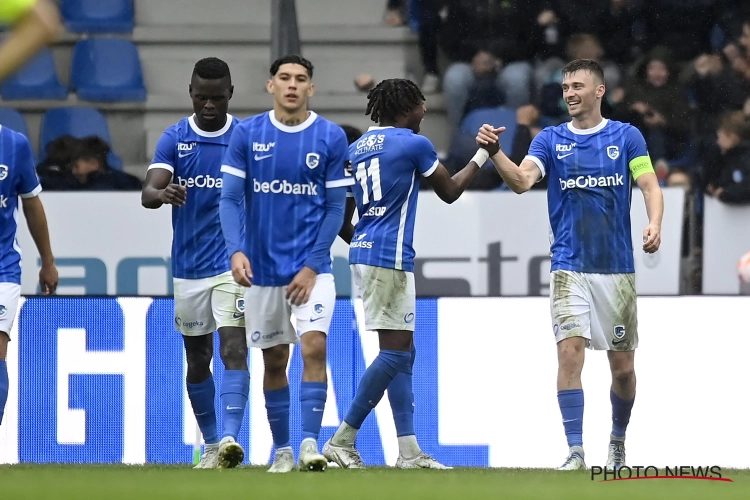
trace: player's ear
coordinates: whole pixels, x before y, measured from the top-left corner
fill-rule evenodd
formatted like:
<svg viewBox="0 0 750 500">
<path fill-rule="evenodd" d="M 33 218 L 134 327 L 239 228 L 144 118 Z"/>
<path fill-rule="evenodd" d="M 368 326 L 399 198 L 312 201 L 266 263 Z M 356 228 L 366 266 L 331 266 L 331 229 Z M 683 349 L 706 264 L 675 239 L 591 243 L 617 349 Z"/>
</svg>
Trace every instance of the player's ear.
<svg viewBox="0 0 750 500">
<path fill-rule="evenodd" d="M 228 90 L 228 100 L 232 98 L 234 90 L 234 85 L 231 85 Z"/>
<path fill-rule="evenodd" d="M 192 84 L 189 84 L 189 94 L 192 98 Z"/>
<path fill-rule="evenodd" d="M 603 98 L 604 94 L 605 94 L 606 90 L 605 86 L 602 84 L 597 87 L 596 96 L 598 98 Z"/>
<path fill-rule="evenodd" d="M 268 93 L 273 94 L 273 83 L 272 79 L 270 79 L 267 81 L 266 88 Z"/>
<path fill-rule="evenodd" d="M 313 83 L 312 82 L 308 88 L 307 95 L 308 98 L 313 96 L 315 91 L 315 87 Z"/>
</svg>

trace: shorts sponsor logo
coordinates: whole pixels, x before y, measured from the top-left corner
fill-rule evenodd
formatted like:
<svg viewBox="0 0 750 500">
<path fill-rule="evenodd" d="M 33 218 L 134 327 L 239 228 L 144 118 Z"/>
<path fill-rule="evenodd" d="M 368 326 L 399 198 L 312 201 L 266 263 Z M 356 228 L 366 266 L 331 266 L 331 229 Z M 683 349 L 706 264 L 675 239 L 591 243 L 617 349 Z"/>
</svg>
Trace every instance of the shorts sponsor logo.
<svg viewBox="0 0 750 500">
<path fill-rule="evenodd" d="M 263 334 L 259 331 L 253 332 L 251 336 L 251 342 L 256 343 L 262 340 L 266 341 L 271 340 L 277 336 L 284 334 L 281 330 L 277 330 L 269 333 Z"/>
<path fill-rule="evenodd" d="M 410 313 L 412 312 L 405 314 L 404 319 L 405 323 L 409 324 L 413 322 L 415 317 L 414 313 Z"/>
<path fill-rule="evenodd" d="M 188 329 L 190 329 L 204 326 L 204 323 L 201 321 L 195 320 L 197 321 L 192 321 L 182 322 L 182 327 Z"/>
<path fill-rule="evenodd" d="M 569 331 L 578 328 L 582 327 L 581 326 L 580 324 L 576 322 L 571 322 L 573 323 L 566 323 L 560 326 L 559 328 L 564 331 Z"/>
<path fill-rule="evenodd" d="M 7 307 L 3 305 L 0 305 L 0 318 L 4 318 L 6 316 L 7 312 Z"/>
<path fill-rule="evenodd" d="M 174 321 L 177 328 L 180 328 L 182 324 L 182 321 L 180 317 L 175 317 Z"/>
</svg>

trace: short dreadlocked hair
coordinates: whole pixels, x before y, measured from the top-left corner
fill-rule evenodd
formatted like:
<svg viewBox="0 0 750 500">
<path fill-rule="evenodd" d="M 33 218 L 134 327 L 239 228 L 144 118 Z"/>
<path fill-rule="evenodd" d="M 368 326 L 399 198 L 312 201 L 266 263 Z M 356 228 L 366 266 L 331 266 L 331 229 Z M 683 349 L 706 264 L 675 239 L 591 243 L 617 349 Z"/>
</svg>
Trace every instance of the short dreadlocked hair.
<svg viewBox="0 0 750 500">
<path fill-rule="evenodd" d="M 424 96 L 418 86 L 412 81 L 405 79 L 387 79 L 382 81 L 367 93 L 368 103 L 365 114 L 370 116 L 375 123 L 379 123 L 382 121 L 395 121 L 399 116 L 407 114 L 425 101 Z"/>
</svg>

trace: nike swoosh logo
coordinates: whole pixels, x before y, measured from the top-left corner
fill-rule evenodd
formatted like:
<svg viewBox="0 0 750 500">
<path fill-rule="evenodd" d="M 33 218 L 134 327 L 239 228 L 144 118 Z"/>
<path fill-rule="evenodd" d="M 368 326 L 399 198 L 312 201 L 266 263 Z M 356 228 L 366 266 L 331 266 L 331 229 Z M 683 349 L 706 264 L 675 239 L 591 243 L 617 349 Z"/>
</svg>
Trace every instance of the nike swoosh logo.
<svg viewBox="0 0 750 500">
<path fill-rule="evenodd" d="M 563 423 L 572 422 L 576 420 L 577 419 L 571 419 L 567 420 L 563 420 Z"/>
<path fill-rule="evenodd" d="M 313 408 L 312 412 L 323 412 L 324 410 L 325 409 L 317 408 Z"/>
<path fill-rule="evenodd" d="M 310 322 L 314 322 L 319 320 L 323 318 L 324 317 L 320 317 L 316 318 L 312 318 L 311 317 Z"/>
<path fill-rule="evenodd" d="M 560 159 L 562 159 L 575 153 L 567 153 L 569 154 L 562 155 L 558 154 L 557 158 Z"/>
<path fill-rule="evenodd" d="M 244 318 L 244 313 L 233 313 L 233 319 L 237 319 Z"/>
<path fill-rule="evenodd" d="M 228 406 L 227 405 L 226 410 L 230 411 L 235 410 L 241 410 L 244 408 L 240 407 L 232 407 Z"/>
<path fill-rule="evenodd" d="M 267 154 L 269 155 L 258 156 L 260 155 L 255 155 L 254 159 L 255 161 L 259 161 L 264 159 L 269 158 L 273 156 L 272 154 Z"/>
<path fill-rule="evenodd" d="M 617 341 L 612 341 L 613 345 L 616 345 L 621 343 L 625 341 L 625 339 L 624 339 Z"/>
<path fill-rule="evenodd" d="M 193 152 L 189 152 L 191 153 L 178 153 L 178 157 L 181 158 L 183 158 L 191 155 L 195 153 Z"/>
</svg>

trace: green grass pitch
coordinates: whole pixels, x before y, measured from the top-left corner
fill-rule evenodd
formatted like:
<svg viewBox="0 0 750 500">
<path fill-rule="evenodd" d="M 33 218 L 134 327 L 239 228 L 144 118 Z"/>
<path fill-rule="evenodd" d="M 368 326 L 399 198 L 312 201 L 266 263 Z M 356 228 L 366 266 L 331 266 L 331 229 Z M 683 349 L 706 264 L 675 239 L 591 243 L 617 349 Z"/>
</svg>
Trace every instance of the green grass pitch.
<svg viewBox="0 0 750 500">
<path fill-rule="evenodd" d="M 330 469 L 322 473 L 268 474 L 265 468 L 245 467 L 229 470 L 193 470 L 186 466 L 131 466 L 14 465 L 0 467 L 0 498 L 11 500 L 65 500 L 102 499 L 116 500 L 219 499 L 267 500 L 280 499 L 345 499 L 358 500 L 381 499 L 389 500 L 436 499 L 482 500 L 497 499 L 571 500 L 600 499 L 658 499 L 662 500 L 693 499 L 750 499 L 750 470 L 724 470 L 722 475 L 735 481 L 729 482 L 683 479 L 657 479 L 608 482 L 592 481 L 589 472 L 560 472 L 536 469 L 470 469 L 462 468 L 446 471 L 417 470 L 409 471 L 386 468 L 359 470 Z"/>
</svg>

